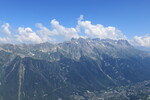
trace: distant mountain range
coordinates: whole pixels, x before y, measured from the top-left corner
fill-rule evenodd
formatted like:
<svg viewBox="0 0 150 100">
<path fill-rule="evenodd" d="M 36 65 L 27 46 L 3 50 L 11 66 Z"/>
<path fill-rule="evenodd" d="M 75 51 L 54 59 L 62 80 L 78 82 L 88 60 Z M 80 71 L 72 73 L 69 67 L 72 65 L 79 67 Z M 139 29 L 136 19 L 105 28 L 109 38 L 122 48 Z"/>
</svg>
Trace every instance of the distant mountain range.
<svg viewBox="0 0 150 100">
<path fill-rule="evenodd" d="M 148 80 L 150 80 L 150 54 L 146 52 L 137 49 L 130 45 L 127 40 L 122 40 L 98 39 L 86 39 L 80 38 L 78 39 L 72 39 L 72 40 L 57 44 L 46 43 L 36 44 L 20 44 L 16 45 L 10 44 L 6 44 L 0 45 L 0 100 L 92 100 L 91 97 L 85 96 L 85 92 L 90 93 L 96 93 L 95 91 L 107 90 L 108 88 L 112 88 L 134 84 Z M 102 100 L 103 98 L 92 99 L 95 100 Z M 114 100 L 120 100 L 118 99 L 111 99 Z"/>
</svg>

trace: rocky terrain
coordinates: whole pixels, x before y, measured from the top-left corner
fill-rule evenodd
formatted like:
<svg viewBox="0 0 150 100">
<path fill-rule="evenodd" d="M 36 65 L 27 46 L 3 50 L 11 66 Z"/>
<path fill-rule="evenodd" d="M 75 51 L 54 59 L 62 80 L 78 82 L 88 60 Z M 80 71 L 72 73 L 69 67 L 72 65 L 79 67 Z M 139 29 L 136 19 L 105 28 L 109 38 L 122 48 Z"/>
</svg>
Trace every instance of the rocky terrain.
<svg viewBox="0 0 150 100">
<path fill-rule="evenodd" d="M 86 39 L 80 38 L 78 39 L 72 39 L 72 40 L 57 44 L 46 43 L 36 44 L 20 44 L 16 45 L 10 44 L 6 44 L 0 45 L 0 100 L 139 100 L 145 100 L 149 98 L 149 94 L 150 88 L 149 89 L 150 71 L 150 54 L 146 52 L 136 49 L 125 40 L 96 39 Z"/>
</svg>

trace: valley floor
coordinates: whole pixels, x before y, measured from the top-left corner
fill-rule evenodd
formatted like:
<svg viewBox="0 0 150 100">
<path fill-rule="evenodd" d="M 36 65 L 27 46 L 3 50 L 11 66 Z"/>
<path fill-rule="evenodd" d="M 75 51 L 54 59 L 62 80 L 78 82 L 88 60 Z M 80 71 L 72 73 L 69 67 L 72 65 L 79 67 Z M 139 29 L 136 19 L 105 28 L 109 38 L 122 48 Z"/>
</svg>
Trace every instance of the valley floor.
<svg viewBox="0 0 150 100">
<path fill-rule="evenodd" d="M 150 80 L 148 81 L 140 82 L 138 83 L 125 86 L 121 86 L 113 88 L 109 88 L 106 90 L 98 91 L 94 91 L 92 92 L 87 90 L 82 96 L 78 94 L 72 95 L 72 98 L 75 100 L 150 100 Z"/>
</svg>

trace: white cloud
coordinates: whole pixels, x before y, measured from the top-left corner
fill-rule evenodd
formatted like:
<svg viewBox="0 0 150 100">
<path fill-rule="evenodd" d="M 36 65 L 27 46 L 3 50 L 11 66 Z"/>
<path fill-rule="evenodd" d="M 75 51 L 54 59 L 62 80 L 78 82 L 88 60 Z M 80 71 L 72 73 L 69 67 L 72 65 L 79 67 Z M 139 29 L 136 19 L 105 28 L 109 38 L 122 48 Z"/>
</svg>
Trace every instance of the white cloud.
<svg viewBox="0 0 150 100">
<path fill-rule="evenodd" d="M 6 35 L 11 35 L 10 26 L 8 23 L 4 23 L 1 27 L 3 33 L 8 34 Z"/>
<path fill-rule="evenodd" d="M 55 19 L 51 20 L 51 28 L 52 28 L 51 30 L 41 24 L 37 24 L 36 26 L 41 29 L 36 32 L 42 37 L 43 37 L 43 41 L 48 41 L 51 36 L 63 36 L 64 38 L 64 40 L 70 40 L 72 38 L 86 37 L 93 38 L 99 38 L 103 39 L 107 38 L 114 39 L 126 39 L 126 38 L 122 33 L 121 31 L 114 27 L 104 27 L 104 26 L 100 24 L 94 25 L 92 25 L 90 21 L 83 21 L 83 16 L 82 14 L 78 20 L 78 23 L 76 27 L 72 28 L 67 28 L 62 25 L 56 20 Z M 81 33 L 82 33 L 82 36 L 78 34 Z"/>
<path fill-rule="evenodd" d="M 150 47 L 150 34 L 147 34 L 143 36 L 135 36 L 134 39 L 130 42 L 134 45 L 137 46 Z"/>
<path fill-rule="evenodd" d="M 20 33 L 16 35 L 16 40 L 20 42 L 24 42 L 28 43 L 32 42 L 33 43 L 41 43 L 42 41 L 42 40 L 31 28 L 27 27 L 28 28 L 19 27 L 18 29 L 18 33 Z"/>
<path fill-rule="evenodd" d="M 78 34 L 78 30 L 77 32 L 76 28 L 65 28 L 64 26 L 60 25 L 58 21 L 54 19 L 51 21 L 51 27 L 54 29 L 52 30 L 54 34 L 59 35 L 61 35 L 65 37 L 65 40 L 68 40 L 72 38 L 79 38 Z"/>
<path fill-rule="evenodd" d="M 40 24 L 36 24 L 37 27 L 41 29 L 36 32 L 42 37 L 43 41 L 48 41 L 54 39 L 49 37 L 56 36 L 63 36 L 64 38 L 64 40 L 70 40 L 72 38 L 78 38 L 79 37 L 78 32 L 76 29 L 77 28 L 67 28 L 62 25 L 60 25 L 60 24 L 57 20 L 53 19 L 54 20 L 51 20 L 50 24 L 52 29 L 51 30 L 39 23 Z"/>
<path fill-rule="evenodd" d="M 11 39 L 7 37 L 0 37 L 0 43 L 10 43 L 11 41 Z"/>
<path fill-rule="evenodd" d="M 47 41 L 51 42 L 54 42 L 56 40 L 50 37 L 54 35 L 52 31 L 51 31 L 46 27 L 39 23 L 37 25 L 36 23 L 36 28 L 37 26 L 40 30 L 37 31 L 37 35 L 38 33 L 41 38 L 43 42 L 49 42 Z"/>
<path fill-rule="evenodd" d="M 118 40 L 119 39 L 126 39 L 125 35 L 123 35 L 121 31 L 116 28 L 111 26 L 107 27 L 102 26 L 104 25 L 99 24 L 95 25 L 91 24 L 91 21 L 83 21 L 83 16 L 82 14 L 78 20 L 78 23 L 77 28 L 80 32 L 80 30 L 83 31 L 86 35 L 87 33 L 88 37 L 93 38 L 97 38 L 106 39 L 106 38 Z"/>
<path fill-rule="evenodd" d="M 38 33 L 46 35 L 54 35 L 52 31 L 51 31 L 46 27 L 41 24 L 42 23 L 37 23 L 36 26 L 37 27 L 41 29 L 37 31 Z"/>
<path fill-rule="evenodd" d="M 35 31 L 34 31 L 29 27 L 26 28 L 20 27 L 17 29 L 17 33 L 13 34 L 10 30 L 10 25 L 7 23 L 3 24 L 1 27 L 3 33 L 6 33 L 7 37 L 12 38 L 10 39 L 16 43 L 16 42 L 35 43 L 48 42 L 46 41 L 53 42 L 58 40 L 58 41 L 70 40 L 72 38 L 77 38 L 81 37 L 83 38 L 87 37 L 92 38 L 99 38 L 103 39 L 107 38 L 114 39 L 125 39 L 126 37 L 122 34 L 120 30 L 119 30 L 114 27 L 104 27 L 104 26 L 100 24 L 94 25 L 89 21 L 83 21 L 83 15 L 81 15 L 76 26 L 77 27 L 71 27 L 69 28 L 62 25 L 56 20 L 55 19 L 51 20 L 50 25 L 52 27 L 48 28 L 39 23 L 35 25 L 40 29 Z M 62 40 L 59 40 L 56 38 L 59 37 L 60 35 Z M 80 34 L 82 35 L 79 35 Z"/>
<path fill-rule="evenodd" d="M 35 25 L 40 29 L 35 31 L 34 31 L 29 27 L 26 28 L 20 27 L 15 31 L 11 32 L 16 29 L 11 29 L 11 25 L 10 27 L 9 23 L 4 23 L 2 26 L 1 24 L 0 33 L 2 33 L 2 34 L 0 38 L 0 43 L 33 43 L 50 42 L 54 42 L 59 41 L 69 40 L 72 38 L 78 38 L 80 37 L 85 38 L 89 37 L 90 38 L 96 38 L 105 39 L 107 38 L 116 40 L 121 39 L 127 39 L 125 35 L 118 29 L 115 27 L 110 26 L 108 27 L 104 27 L 103 25 L 99 24 L 93 25 L 91 21 L 83 20 L 83 15 L 82 15 L 78 18 L 77 25 L 74 27 L 66 27 L 60 24 L 59 21 L 55 20 L 56 19 L 51 20 L 49 28 L 44 26 L 41 24 L 39 23 Z M 130 41 L 131 44 L 135 46 L 139 46 L 150 47 L 150 34 L 146 34 L 148 35 L 140 36 L 136 36 L 131 40 Z M 59 38 L 59 39 L 57 38 L 58 36 Z M 63 40 L 58 40 L 61 39 Z M 3 34 L 4 33 L 6 34 Z"/>
</svg>

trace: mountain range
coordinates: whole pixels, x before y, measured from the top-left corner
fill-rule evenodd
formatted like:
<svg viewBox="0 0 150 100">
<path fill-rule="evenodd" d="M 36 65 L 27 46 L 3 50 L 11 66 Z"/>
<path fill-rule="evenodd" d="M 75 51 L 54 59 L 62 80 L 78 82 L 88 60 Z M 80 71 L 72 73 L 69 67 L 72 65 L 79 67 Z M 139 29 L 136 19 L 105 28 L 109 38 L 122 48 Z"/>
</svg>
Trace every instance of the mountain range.
<svg viewBox="0 0 150 100">
<path fill-rule="evenodd" d="M 71 41 L 66 41 L 62 43 L 54 44 L 49 43 L 31 44 L 1 44 L 0 47 L 0 100 L 103 100 L 103 98 L 98 97 L 94 99 L 91 97 L 85 96 L 85 93 L 95 93 L 95 94 L 99 91 L 106 90 L 109 88 L 114 88 L 133 84 L 137 84 L 140 82 L 150 81 L 150 54 L 146 52 L 139 50 L 135 48 L 126 40 L 121 40 L 101 39 L 97 38 L 93 39 L 85 39 L 81 38 L 77 39 L 72 38 Z M 128 98 L 121 100 L 135 100 Z M 118 99 L 109 99 L 112 100 L 120 100 L 118 96 Z M 109 100 L 108 98 L 104 100 Z"/>
</svg>

